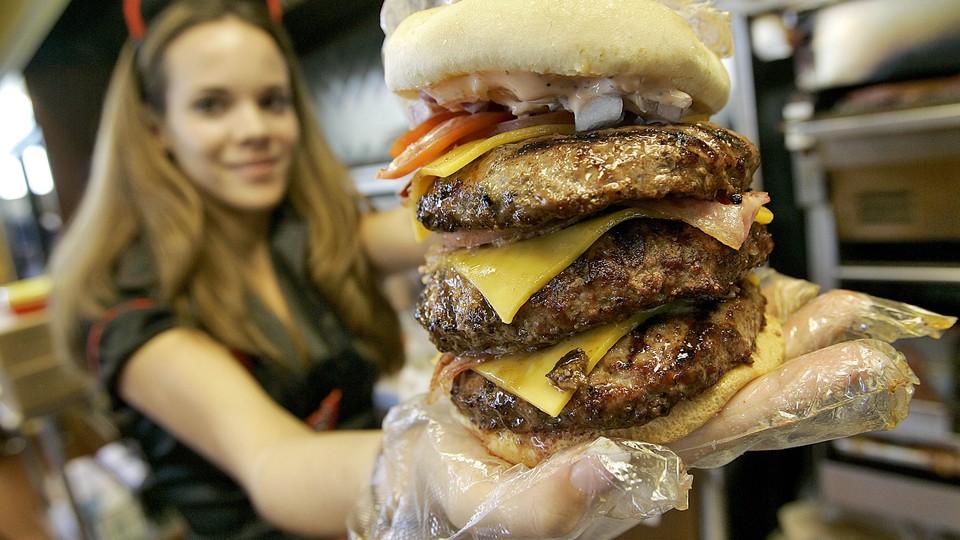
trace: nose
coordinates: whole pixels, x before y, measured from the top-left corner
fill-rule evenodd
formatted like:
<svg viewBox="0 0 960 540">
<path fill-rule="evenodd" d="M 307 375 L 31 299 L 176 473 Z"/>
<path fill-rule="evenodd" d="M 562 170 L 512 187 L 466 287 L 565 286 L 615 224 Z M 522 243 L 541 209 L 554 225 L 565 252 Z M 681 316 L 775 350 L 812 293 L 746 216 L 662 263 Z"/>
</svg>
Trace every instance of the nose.
<svg viewBox="0 0 960 540">
<path fill-rule="evenodd" d="M 236 108 L 232 131 L 235 139 L 247 143 L 262 143 L 268 140 L 269 136 L 270 123 L 267 112 L 262 109 L 257 103 L 251 102 L 244 102 Z"/>
</svg>

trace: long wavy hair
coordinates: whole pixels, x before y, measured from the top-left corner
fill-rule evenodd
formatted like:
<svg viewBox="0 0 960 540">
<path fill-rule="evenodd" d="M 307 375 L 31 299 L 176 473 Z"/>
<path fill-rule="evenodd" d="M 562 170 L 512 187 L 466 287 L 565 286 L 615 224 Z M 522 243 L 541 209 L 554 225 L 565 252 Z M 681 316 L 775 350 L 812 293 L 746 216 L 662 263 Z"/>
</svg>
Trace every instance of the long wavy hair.
<svg viewBox="0 0 960 540">
<path fill-rule="evenodd" d="M 207 200 L 164 151 L 151 129 L 151 114 L 163 115 L 167 82 L 163 59 L 168 45 L 188 28 L 233 16 L 270 34 L 287 61 L 301 136 L 292 167 L 287 200 L 309 226 L 307 274 L 336 310 L 342 321 L 386 373 L 395 370 L 404 362 L 397 316 L 378 288 L 379 279 L 362 249 L 358 232 L 359 216 L 365 202 L 356 191 L 347 171 L 327 147 L 318 128 L 290 38 L 261 3 L 224 0 L 191 0 L 174 2 L 153 20 L 142 40 L 130 40 L 121 51 L 106 95 L 91 166 L 91 175 L 83 198 L 49 264 L 54 286 L 50 308 L 52 330 L 61 351 L 76 360 L 84 359 L 85 324 L 96 320 L 119 300 L 115 271 L 122 254 L 140 237 L 149 244 L 157 273 L 157 299 L 171 306 L 181 325 L 200 327 L 230 348 L 280 361 L 278 350 L 246 317 L 245 297 L 250 291 L 236 259 L 215 223 L 209 217 Z"/>
</svg>

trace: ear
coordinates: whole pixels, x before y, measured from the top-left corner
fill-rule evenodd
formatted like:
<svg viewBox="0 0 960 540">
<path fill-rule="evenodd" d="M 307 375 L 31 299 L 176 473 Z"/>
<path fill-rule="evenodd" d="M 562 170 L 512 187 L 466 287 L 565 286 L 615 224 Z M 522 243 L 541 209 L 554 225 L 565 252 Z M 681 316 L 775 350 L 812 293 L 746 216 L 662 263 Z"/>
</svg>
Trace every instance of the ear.
<svg viewBox="0 0 960 540">
<path fill-rule="evenodd" d="M 147 117 L 148 129 L 160 146 L 165 150 L 169 150 L 169 139 L 165 123 L 161 114 L 148 108 L 147 113 Z"/>
</svg>

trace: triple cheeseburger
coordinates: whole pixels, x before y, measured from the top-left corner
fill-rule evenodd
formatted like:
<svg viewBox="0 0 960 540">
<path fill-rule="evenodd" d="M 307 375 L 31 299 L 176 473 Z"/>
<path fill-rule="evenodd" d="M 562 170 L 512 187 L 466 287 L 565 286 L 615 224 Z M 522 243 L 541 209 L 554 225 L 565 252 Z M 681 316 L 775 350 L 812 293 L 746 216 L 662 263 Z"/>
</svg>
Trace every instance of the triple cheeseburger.
<svg viewBox="0 0 960 540">
<path fill-rule="evenodd" d="M 765 262 L 774 245 L 764 225 L 771 220 L 767 194 L 750 190 L 759 155 L 746 138 L 707 120 L 727 102 L 731 81 L 720 59 L 731 45 L 728 19 L 709 6 L 673 0 L 670 7 L 656 0 L 463 0 L 409 15 L 387 37 L 383 52 L 387 87 L 409 102 L 413 128 L 396 142 L 393 162 L 378 174 L 384 179 L 414 175 L 403 193 L 415 216 L 417 231 L 442 235 L 443 243 L 428 255 L 416 315 L 441 354 L 434 377 L 434 391 L 447 393 L 466 423 L 492 454 L 530 467 L 556 451 L 600 435 L 667 444 L 709 420 L 745 383 L 781 364 L 784 347 L 778 322 L 765 314 L 765 302 L 751 271 Z"/>
</svg>

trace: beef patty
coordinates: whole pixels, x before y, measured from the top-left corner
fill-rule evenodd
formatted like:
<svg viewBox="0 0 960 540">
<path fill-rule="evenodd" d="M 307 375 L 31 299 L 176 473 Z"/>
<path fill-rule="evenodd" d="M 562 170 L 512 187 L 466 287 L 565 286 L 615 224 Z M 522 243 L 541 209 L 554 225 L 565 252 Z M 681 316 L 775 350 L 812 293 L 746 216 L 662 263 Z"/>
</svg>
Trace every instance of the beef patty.
<svg viewBox="0 0 960 540">
<path fill-rule="evenodd" d="M 652 219 L 633 219 L 620 224 L 606 233 L 572 264 L 552 279 L 522 306 L 510 324 L 503 323 L 488 302 L 472 283 L 455 269 L 433 261 L 424 275 L 425 285 L 414 314 L 441 352 L 502 354 L 552 345 L 570 335 L 604 323 L 625 319 L 638 311 L 683 298 L 703 299 L 730 296 L 732 290 L 750 270 L 764 263 L 773 247 L 773 242 L 765 227 L 755 223 L 748 238 L 739 251 L 730 248 L 695 228 L 681 222 Z"/>
<path fill-rule="evenodd" d="M 709 302 L 689 302 L 673 312 L 651 318 L 618 341 L 587 376 L 558 417 L 552 417 L 525 401 L 502 389 L 470 369 L 456 376 L 451 389 L 451 399 L 461 411 L 482 430 L 507 430 L 517 433 L 598 431 L 639 426 L 668 413 L 681 400 L 695 397 L 713 385 L 733 367 L 750 362 L 756 337 L 763 327 L 765 301 L 758 286 L 745 279 L 734 298 Z"/>
<path fill-rule="evenodd" d="M 501 146 L 492 150 L 449 177 L 433 183 L 418 202 L 417 217 L 426 228 L 439 232 L 534 230 L 594 214 L 612 205 L 632 200 L 662 198 L 666 196 L 691 197 L 704 200 L 724 199 L 748 189 L 759 162 L 757 147 L 741 136 L 709 122 L 691 124 L 647 125 L 619 127 L 567 135 L 550 135 Z"/>
</svg>

